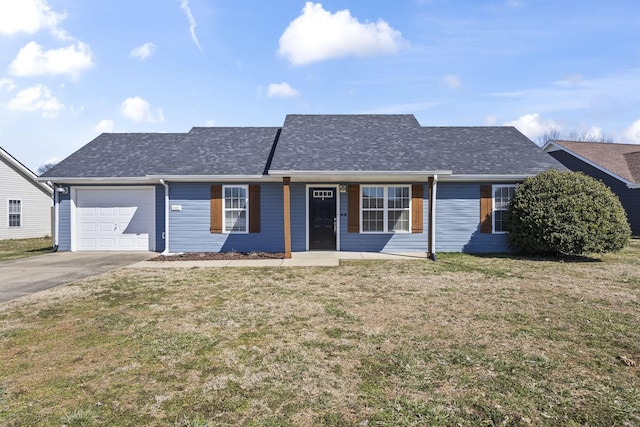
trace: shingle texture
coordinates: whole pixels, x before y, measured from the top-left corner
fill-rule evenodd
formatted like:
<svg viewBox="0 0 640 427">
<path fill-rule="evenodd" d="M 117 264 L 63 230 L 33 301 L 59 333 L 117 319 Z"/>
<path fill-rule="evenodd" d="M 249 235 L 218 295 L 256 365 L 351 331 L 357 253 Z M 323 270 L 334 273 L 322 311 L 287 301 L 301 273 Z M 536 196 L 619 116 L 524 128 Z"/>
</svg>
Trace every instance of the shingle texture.
<svg viewBox="0 0 640 427">
<path fill-rule="evenodd" d="M 640 145 L 632 144 L 623 144 L 601 143 L 571 141 L 555 140 L 554 143 L 562 147 L 619 176 L 633 183 L 640 183 Z"/>
<path fill-rule="evenodd" d="M 421 127 L 413 115 L 288 115 L 282 128 L 193 128 L 189 133 L 123 133 L 102 134 L 48 171 L 42 176 L 65 178 L 136 178 L 151 175 L 207 176 L 240 175 L 262 175 L 270 163 L 270 171 L 351 172 L 410 172 L 451 171 L 455 174 L 533 174 L 549 168 L 565 169 L 562 165 L 512 127 Z"/>
<path fill-rule="evenodd" d="M 118 133 L 102 134 L 48 171 L 42 176 L 59 177 L 143 177 L 150 175 L 262 175 L 279 128 L 194 128 L 188 133 Z"/>
<path fill-rule="evenodd" d="M 561 164 L 543 151 L 513 127 L 421 127 L 413 115 L 288 115 L 285 121 L 272 164 L 271 170 L 294 171 L 421 171 L 452 170 L 454 174 L 534 174 L 549 168 L 566 169 Z"/>
</svg>

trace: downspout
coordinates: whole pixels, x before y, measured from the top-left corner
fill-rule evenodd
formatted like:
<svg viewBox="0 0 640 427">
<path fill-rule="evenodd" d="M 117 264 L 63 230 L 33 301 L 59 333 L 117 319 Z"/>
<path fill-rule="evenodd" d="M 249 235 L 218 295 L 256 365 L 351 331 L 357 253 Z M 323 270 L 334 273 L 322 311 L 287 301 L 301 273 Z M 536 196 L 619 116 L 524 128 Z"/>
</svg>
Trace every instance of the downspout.
<svg viewBox="0 0 640 427">
<path fill-rule="evenodd" d="M 57 252 L 59 245 L 59 198 L 58 194 L 57 187 L 54 187 L 52 182 L 48 180 L 47 184 L 53 188 L 53 197 L 52 195 L 54 206 L 54 218 L 53 243 L 52 252 Z"/>
<path fill-rule="evenodd" d="M 165 244 L 165 248 L 161 255 L 168 256 L 174 256 L 185 255 L 181 252 L 177 253 L 170 253 L 170 233 L 169 226 L 170 222 L 169 219 L 170 207 L 169 190 L 169 186 L 164 179 L 160 179 L 160 183 L 164 186 L 165 190 L 165 229 L 164 233 Z"/>
<path fill-rule="evenodd" d="M 437 189 L 437 185 L 438 177 L 434 174 L 432 182 L 431 193 L 429 199 L 430 208 L 429 211 L 430 212 L 429 223 L 430 245 L 431 243 L 430 252 L 430 260 L 437 261 L 436 250 L 436 211 Z"/>
</svg>

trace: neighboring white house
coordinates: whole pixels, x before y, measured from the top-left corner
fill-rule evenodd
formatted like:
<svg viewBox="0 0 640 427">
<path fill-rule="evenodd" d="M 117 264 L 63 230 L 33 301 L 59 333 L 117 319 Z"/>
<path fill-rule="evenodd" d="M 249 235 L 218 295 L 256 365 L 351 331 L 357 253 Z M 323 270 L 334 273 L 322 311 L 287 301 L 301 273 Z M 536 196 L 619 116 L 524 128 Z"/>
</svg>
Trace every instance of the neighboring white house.
<svg viewBox="0 0 640 427">
<path fill-rule="evenodd" d="M 41 183 L 36 180 L 37 176 L 29 169 L 0 147 L 0 240 L 52 236 L 52 188 L 45 183 Z"/>
</svg>

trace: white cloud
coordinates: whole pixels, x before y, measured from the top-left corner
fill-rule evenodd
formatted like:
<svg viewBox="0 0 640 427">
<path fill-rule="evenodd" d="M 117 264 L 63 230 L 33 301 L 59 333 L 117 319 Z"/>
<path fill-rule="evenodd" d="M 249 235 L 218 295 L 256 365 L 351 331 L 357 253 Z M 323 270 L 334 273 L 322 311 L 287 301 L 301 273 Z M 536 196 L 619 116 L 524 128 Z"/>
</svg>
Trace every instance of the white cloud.
<svg viewBox="0 0 640 427">
<path fill-rule="evenodd" d="M 498 117 L 494 115 L 486 115 L 484 119 L 485 124 L 489 126 L 494 126 L 496 125 L 498 121 Z"/>
<path fill-rule="evenodd" d="M 539 137 L 553 129 L 560 130 L 560 126 L 552 120 L 543 121 L 538 113 L 533 113 L 524 115 L 513 121 L 504 123 L 505 126 L 514 126 L 516 128 L 530 139 L 535 141 Z"/>
<path fill-rule="evenodd" d="M 69 38 L 65 31 L 59 28 L 59 23 L 66 18 L 66 13 L 58 13 L 52 10 L 46 0 L 2 0 L 0 3 L 0 34 L 11 35 L 19 33 L 33 34 L 42 29 L 48 29 L 57 37 L 63 39 Z"/>
<path fill-rule="evenodd" d="M 601 128 L 596 126 L 592 126 L 585 134 L 586 141 L 587 140 L 600 141 L 605 137 Z"/>
<path fill-rule="evenodd" d="M 131 51 L 130 56 L 132 57 L 136 57 L 143 60 L 150 56 L 154 53 L 156 48 L 155 44 L 151 43 L 152 42 L 147 42 L 142 45 L 135 48 Z"/>
<path fill-rule="evenodd" d="M 212 127 L 216 126 L 216 124 L 215 120 L 207 120 L 206 122 L 206 126 L 208 127 Z"/>
<path fill-rule="evenodd" d="M 629 142 L 632 143 L 640 144 L 640 119 L 631 124 L 628 128 L 625 129 L 624 134 L 625 139 Z"/>
<path fill-rule="evenodd" d="M 22 76 L 51 75 L 67 75 L 75 79 L 83 71 L 93 66 L 92 55 L 90 48 L 87 44 L 80 42 L 65 48 L 55 49 L 44 51 L 41 45 L 33 41 L 24 46 L 20 51 L 10 66 L 10 71 L 13 75 Z"/>
<path fill-rule="evenodd" d="M 181 0 L 181 8 L 189 21 L 190 25 L 190 33 L 193 41 L 196 45 L 200 51 L 203 51 L 195 32 L 195 29 L 197 25 L 190 8 L 187 0 Z"/>
<path fill-rule="evenodd" d="M 32 112 L 41 111 L 43 117 L 51 118 L 56 117 L 59 111 L 64 110 L 64 105 L 55 98 L 48 87 L 43 85 L 38 85 L 23 90 L 17 93 L 16 97 L 9 101 L 7 105 L 7 110 L 14 111 L 23 111 Z"/>
<path fill-rule="evenodd" d="M 101 120 L 94 128 L 95 131 L 99 133 L 108 133 L 113 132 L 114 126 L 114 121 L 109 119 L 104 119 L 106 120 Z"/>
<path fill-rule="evenodd" d="M 14 81 L 11 79 L 7 78 L 4 78 L 0 79 L 0 90 L 7 90 L 5 91 L 9 92 L 16 88 Z"/>
<path fill-rule="evenodd" d="M 291 22 L 279 39 L 279 45 L 278 54 L 294 65 L 302 65 L 333 58 L 345 57 L 350 55 L 365 56 L 396 53 L 404 42 L 401 33 L 389 26 L 387 22 L 380 20 L 376 23 L 361 23 L 353 17 L 348 9 L 342 10 L 333 14 L 323 8 L 321 3 L 307 2 L 302 10 L 302 14 Z"/>
<path fill-rule="evenodd" d="M 451 89 L 457 89 L 461 86 L 461 82 L 458 76 L 449 74 L 451 75 L 447 75 L 443 76 L 443 80 L 446 85 Z"/>
<path fill-rule="evenodd" d="M 297 90 L 293 88 L 286 82 L 280 83 L 273 83 L 268 86 L 267 91 L 267 97 L 295 97 L 301 94 Z"/>
<path fill-rule="evenodd" d="M 121 112 L 124 117 L 136 122 L 164 122 L 164 116 L 162 110 L 158 107 L 154 113 L 148 101 L 138 97 L 131 97 L 122 102 L 121 108 Z"/>
</svg>

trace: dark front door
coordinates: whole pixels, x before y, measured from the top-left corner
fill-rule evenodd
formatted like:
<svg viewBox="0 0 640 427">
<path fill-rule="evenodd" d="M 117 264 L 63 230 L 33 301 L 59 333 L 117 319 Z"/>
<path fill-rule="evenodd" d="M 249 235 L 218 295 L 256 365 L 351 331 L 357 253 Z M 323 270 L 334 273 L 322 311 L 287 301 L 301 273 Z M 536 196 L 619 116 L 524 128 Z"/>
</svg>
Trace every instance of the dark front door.
<svg viewBox="0 0 640 427">
<path fill-rule="evenodd" d="M 317 187 L 309 189 L 309 250 L 336 250 L 336 231 L 337 227 L 336 206 L 336 188 L 326 188 Z"/>
</svg>

